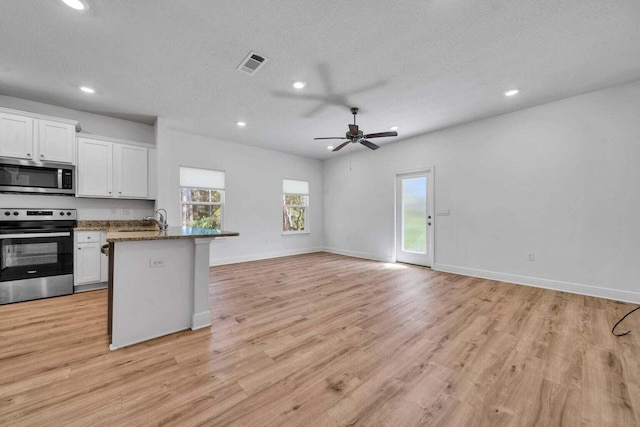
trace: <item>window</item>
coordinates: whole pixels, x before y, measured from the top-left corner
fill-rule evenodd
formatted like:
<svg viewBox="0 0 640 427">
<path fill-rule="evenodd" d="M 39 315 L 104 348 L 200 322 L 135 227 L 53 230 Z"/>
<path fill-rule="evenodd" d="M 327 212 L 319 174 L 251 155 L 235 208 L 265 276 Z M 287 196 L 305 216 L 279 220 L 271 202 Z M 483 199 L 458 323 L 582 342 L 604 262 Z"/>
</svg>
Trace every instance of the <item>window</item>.
<svg viewBox="0 0 640 427">
<path fill-rule="evenodd" d="M 309 205 L 309 183 L 305 181 L 283 179 L 283 233 L 293 233 L 308 232 L 309 227 L 308 224 L 309 221 L 307 209 Z"/>
<path fill-rule="evenodd" d="M 210 170 L 184 167 L 180 167 L 180 192 L 182 215 L 182 226 L 222 230 L 223 226 L 225 193 L 225 172 Z"/>
</svg>

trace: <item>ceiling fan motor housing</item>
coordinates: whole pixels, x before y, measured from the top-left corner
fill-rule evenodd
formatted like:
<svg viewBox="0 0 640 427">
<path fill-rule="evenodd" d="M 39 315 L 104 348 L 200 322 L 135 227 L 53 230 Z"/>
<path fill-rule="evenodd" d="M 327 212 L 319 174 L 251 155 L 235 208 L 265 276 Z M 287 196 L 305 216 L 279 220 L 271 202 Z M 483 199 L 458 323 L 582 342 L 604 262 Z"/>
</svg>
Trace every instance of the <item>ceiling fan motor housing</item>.
<svg viewBox="0 0 640 427">
<path fill-rule="evenodd" d="M 353 143 L 359 143 L 372 150 L 376 150 L 380 147 L 366 139 L 397 136 L 397 132 L 383 132 L 364 135 L 363 131 L 360 130 L 356 123 L 356 116 L 359 110 L 358 108 L 354 107 L 350 108 L 350 110 L 353 115 L 353 124 L 348 124 L 349 130 L 344 137 L 333 137 L 313 138 L 316 139 L 344 139 L 348 140 L 332 150 L 335 152 L 340 150 L 350 142 Z"/>
<path fill-rule="evenodd" d="M 357 136 L 350 133 L 350 131 L 346 132 L 345 137 L 346 135 L 346 138 L 350 139 L 355 142 L 356 141 L 362 139 L 364 134 L 362 130 L 359 130 Z"/>
</svg>

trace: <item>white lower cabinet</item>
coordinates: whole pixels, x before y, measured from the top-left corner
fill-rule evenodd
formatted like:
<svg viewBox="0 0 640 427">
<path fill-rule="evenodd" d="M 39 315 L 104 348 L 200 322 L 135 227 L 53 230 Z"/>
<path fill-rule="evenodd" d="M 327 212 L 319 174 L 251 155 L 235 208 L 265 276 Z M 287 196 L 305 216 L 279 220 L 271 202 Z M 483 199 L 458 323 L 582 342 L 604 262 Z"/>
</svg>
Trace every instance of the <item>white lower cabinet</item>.
<svg viewBox="0 0 640 427">
<path fill-rule="evenodd" d="M 106 240 L 106 233 L 98 231 L 78 231 L 75 233 L 74 280 L 74 284 L 77 288 L 92 284 L 107 282 L 108 278 L 108 271 L 106 265 L 106 256 L 101 253 L 101 247 Z"/>
</svg>

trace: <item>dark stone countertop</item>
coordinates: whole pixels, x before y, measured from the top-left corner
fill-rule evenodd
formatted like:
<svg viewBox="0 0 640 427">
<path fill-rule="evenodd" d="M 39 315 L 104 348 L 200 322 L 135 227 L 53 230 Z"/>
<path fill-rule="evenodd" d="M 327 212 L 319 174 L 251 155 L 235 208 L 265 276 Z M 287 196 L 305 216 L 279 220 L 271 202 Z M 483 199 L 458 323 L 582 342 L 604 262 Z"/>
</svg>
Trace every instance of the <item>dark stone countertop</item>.
<svg viewBox="0 0 640 427">
<path fill-rule="evenodd" d="M 208 238 L 227 237 L 239 236 L 238 232 L 186 227 L 170 227 L 164 231 L 159 230 L 143 231 L 145 230 L 122 231 L 107 231 L 107 242 L 141 241 L 150 240 L 183 239 Z"/>
</svg>

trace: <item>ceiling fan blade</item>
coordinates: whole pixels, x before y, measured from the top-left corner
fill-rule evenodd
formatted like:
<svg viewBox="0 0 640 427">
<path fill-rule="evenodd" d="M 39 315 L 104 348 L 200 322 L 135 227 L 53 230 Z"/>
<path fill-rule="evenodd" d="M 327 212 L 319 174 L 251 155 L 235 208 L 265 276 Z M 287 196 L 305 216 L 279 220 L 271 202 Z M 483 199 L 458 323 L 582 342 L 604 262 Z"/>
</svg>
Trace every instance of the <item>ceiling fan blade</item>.
<svg viewBox="0 0 640 427">
<path fill-rule="evenodd" d="M 349 125 L 350 134 L 355 137 L 359 135 L 358 134 L 359 129 L 357 125 L 353 124 L 349 124 L 348 127 Z"/>
<path fill-rule="evenodd" d="M 375 150 L 379 148 L 379 146 L 368 141 L 364 139 L 363 139 L 359 141 L 360 143 L 361 144 L 373 150 Z"/>
<path fill-rule="evenodd" d="M 314 140 L 319 140 L 336 139 L 349 139 L 345 137 L 321 137 L 319 138 L 314 138 Z"/>
<path fill-rule="evenodd" d="M 345 142 L 340 145 L 332 150 L 334 152 L 338 151 L 351 142 L 352 141 L 349 141 Z"/>
<path fill-rule="evenodd" d="M 398 136 L 398 134 L 396 131 L 393 131 L 389 132 L 385 132 L 369 134 L 362 136 L 365 138 L 372 138 L 389 137 Z"/>
</svg>

